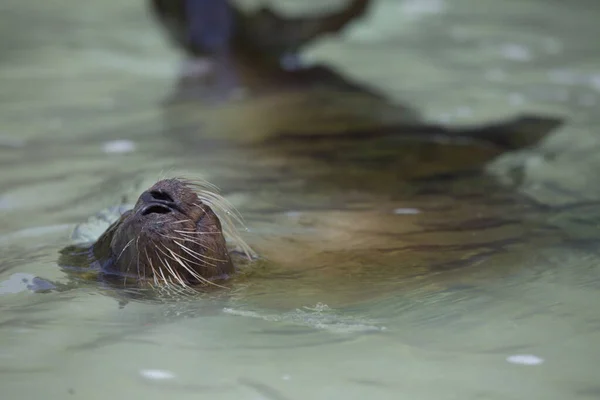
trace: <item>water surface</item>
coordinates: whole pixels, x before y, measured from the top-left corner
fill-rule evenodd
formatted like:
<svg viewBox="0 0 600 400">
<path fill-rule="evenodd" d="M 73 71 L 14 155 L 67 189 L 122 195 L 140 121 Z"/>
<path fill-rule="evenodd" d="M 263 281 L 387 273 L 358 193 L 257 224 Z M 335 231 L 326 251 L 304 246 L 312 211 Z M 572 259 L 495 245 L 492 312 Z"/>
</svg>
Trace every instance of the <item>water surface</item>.
<svg viewBox="0 0 600 400">
<path fill-rule="evenodd" d="M 141 4 L 110 1 L 91 3 L 57 0 L 33 5 L 14 0 L 2 4 L 0 79 L 0 189 L 0 290 L 2 299 L 0 325 L 1 386 L 3 398 L 147 398 L 300 399 L 429 398 L 458 399 L 592 399 L 600 396 L 597 374 L 600 320 L 595 306 L 599 299 L 597 240 L 600 154 L 597 134 L 600 66 L 597 43 L 599 8 L 594 2 L 492 1 L 471 0 L 381 1 L 367 19 L 354 25 L 343 37 L 323 40 L 308 51 L 307 57 L 331 63 L 353 78 L 383 90 L 392 100 L 418 108 L 427 118 L 450 124 L 471 124 L 526 112 L 542 112 L 569 116 L 569 123 L 533 150 L 495 158 L 486 149 L 473 153 L 458 145 L 396 143 L 392 138 L 344 145 L 342 154 L 335 156 L 337 147 L 304 148 L 292 157 L 287 148 L 250 149 L 201 138 L 202 118 L 190 110 L 174 117 L 163 101 L 172 93 L 179 55 L 167 46 Z M 242 276 L 232 294 L 166 303 L 133 301 L 121 306 L 114 296 L 90 283 L 63 293 L 16 292 L 27 273 L 60 283 L 66 277 L 56 264 L 58 251 L 70 242 L 72 228 L 104 208 L 132 200 L 149 183 L 174 169 L 213 181 L 245 217 L 248 240 L 267 250 L 277 245 L 279 260 Z M 471 174 L 472 166 L 488 159 L 488 175 Z M 460 178 L 443 179 L 449 169 Z"/>
</svg>

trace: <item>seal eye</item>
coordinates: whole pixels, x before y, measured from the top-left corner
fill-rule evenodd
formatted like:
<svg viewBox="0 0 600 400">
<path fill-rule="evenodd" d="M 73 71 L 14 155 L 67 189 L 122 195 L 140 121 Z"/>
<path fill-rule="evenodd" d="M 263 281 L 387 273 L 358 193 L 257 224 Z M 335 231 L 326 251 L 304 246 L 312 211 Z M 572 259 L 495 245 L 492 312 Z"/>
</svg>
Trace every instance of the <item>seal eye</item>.
<svg viewBox="0 0 600 400">
<path fill-rule="evenodd" d="M 141 215 L 158 214 L 167 214 L 171 212 L 172 210 L 168 207 L 164 205 L 157 204 L 153 204 L 151 205 L 146 207 L 142 210 Z"/>
<path fill-rule="evenodd" d="M 162 191 L 154 190 L 155 191 L 150 191 L 149 193 L 155 201 L 156 200 L 170 202 L 174 202 L 173 198 L 168 194 Z"/>
</svg>

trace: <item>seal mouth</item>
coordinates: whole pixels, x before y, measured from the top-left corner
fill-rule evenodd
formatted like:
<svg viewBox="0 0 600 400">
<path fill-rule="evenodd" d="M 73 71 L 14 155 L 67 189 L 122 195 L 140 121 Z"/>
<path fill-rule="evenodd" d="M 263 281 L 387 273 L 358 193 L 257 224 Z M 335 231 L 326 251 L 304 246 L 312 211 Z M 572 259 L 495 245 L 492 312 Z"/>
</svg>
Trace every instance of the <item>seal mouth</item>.
<svg viewBox="0 0 600 400">
<path fill-rule="evenodd" d="M 167 206 L 162 204 L 151 204 L 146 206 L 141 210 L 140 214 L 144 216 L 146 216 L 152 214 L 167 214 L 172 212 L 173 210 Z"/>
</svg>

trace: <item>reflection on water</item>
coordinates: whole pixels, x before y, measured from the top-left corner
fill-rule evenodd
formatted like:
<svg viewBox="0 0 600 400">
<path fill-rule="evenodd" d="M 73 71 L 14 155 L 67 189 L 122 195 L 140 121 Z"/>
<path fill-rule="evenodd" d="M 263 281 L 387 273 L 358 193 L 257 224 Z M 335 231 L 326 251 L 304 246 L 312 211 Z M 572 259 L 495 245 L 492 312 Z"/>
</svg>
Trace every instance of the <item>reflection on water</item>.
<svg viewBox="0 0 600 400">
<path fill-rule="evenodd" d="M 164 102 L 172 93 L 177 60 L 139 4 L 112 2 L 82 4 L 58 0 L 33 6 L 17 1 L 4 2 L 0 30 L 6 33 L 1 64 L 0 199 L 0 294 L 0 348 L 2 393 L 5 398 L 97 398 L 129 396 L 195 398 L 202 395 L 225 399 L 376 398 L 597 398 L 600 394 L 595 372 L 600 324 L 595 307 L 598 288 L 596 151 L 599 143 L 593 134 L 596 81 L 600 68 L 590 36 L 597 33 L 598 8 L 583 0 L 573 5 L 535 1 L 475 2 L 468 0 L 382 2 L 343 38 L 325 40 L 309 50 L 308 56 L 332 62 L 350 76 L 368 82 L 403 103 L 408 102 L 426 117 L 454 124 L 501 120 L 518 112 L 568 115 L 574 120 L 533 150 L 496 157 L 499 149 L 472 143 L 408 142 L 386 136 L 367 141 L 272 142 L 268 146 L 236 145 L 223 141 L 247 129 L 249 138 L 263 131 L 306 125 L 292 112 L 281 113 L 280 119 L 251 119 L 269 109 L 269 99 L 252 107 L 211 109 Z M 241 212 L 249 229 L 244 236 L 265 259 L 243 270 L 226 293 L 148 301 L 85 282 L 63 292 L 31 292 L 47 282 L 59 285 L 67 280 L 56 264 L 58 251 L 69 243 L 73 227 L 108 207 L 132 202 L 142 190 L 161 176 L 180 169 L 216 183 Z M 370 107 L 349 95 L 336 108 L 359 110 L 351 124 L 372 126 Z M 516 184 L 516 191 L 499 185 L 493 177 L 476 172 L 484 164 L 505 182 Z M 292 96 L 279 106 L 293 111 L 299 99 Z M 399 117 L 386 112 L 381 119 Z"/>
</svg>

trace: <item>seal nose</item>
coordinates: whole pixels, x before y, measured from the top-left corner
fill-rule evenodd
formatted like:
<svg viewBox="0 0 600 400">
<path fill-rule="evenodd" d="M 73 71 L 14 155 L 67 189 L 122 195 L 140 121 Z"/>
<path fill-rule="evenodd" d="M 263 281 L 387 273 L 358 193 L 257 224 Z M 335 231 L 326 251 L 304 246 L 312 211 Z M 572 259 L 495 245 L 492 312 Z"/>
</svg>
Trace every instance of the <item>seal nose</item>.
<svg viewBox="0 0 600 400">
<path fill-rule="evenodd" d="M 140 196 L 140 200 L 145 204 L 141 211 L 141 215 L 158 214 L 165 214 L 169 213 L 173 211 L 177 208 L 176 204 L 171 196 L 167 193 L 163 191 L 155 190 L 150 191 L 146 191 Z"/>
</svg>

